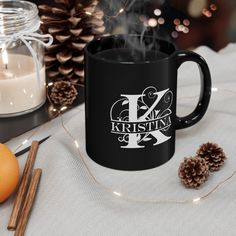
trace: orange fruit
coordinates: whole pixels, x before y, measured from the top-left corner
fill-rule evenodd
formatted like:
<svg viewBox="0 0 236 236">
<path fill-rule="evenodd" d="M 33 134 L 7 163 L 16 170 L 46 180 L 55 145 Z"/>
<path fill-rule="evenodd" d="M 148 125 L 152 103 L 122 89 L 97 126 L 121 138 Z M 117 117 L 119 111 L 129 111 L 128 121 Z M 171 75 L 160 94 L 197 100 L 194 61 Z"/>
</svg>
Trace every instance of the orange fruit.
<svg viewBox="0 0 236 236">
<path fill-rule="evenodd" d="M 18 162 L 15 156 L 6 145 L 2 144 L 0 144 L 0 203 L 4 201 L 13 193 L 16 188 L 19 181 L 20 175 L 19 167 Z"/>
</svg>

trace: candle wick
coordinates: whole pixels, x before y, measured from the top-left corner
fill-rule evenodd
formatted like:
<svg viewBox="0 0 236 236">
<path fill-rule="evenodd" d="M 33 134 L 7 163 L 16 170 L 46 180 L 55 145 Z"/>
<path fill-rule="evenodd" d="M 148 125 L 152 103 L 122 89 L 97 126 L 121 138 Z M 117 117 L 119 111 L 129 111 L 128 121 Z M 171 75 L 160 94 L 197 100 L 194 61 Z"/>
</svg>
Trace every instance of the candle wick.
<svg viewBox="0 0 236 236">
<path fill-rule="evenodd" d="M 7 71 L 8 67 L 8 64 L 5 64 L 5 68 Z"/>
</svg>

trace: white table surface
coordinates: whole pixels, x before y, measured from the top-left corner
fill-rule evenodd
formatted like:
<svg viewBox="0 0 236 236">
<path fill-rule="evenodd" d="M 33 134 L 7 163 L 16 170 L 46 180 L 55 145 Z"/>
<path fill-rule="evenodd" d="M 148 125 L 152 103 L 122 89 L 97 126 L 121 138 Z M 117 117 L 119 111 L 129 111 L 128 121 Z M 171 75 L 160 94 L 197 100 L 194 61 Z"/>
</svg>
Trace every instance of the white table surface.
<svg viewBox="0 0 236 236">
<path fill-rule="evenodd" d="M 55 120 L 41 129 L 35 138 L 40 139 L 50 134 L 52 137 L 40 146 L 35 166 L 44 169 L 36 201 L 27 227 L 26 236 L 43 236 L 106 235 L 159 235 L 176 236 L 180 235 L 207 236 L 236 235 L 236 177 L 230 180 L 221 188 L 208 198 L 197 203 L 185 204 L 155 204 L 128 202 L 104 191 L 92 181 L 78 155 L 71 140 L 61 127 L 59 120 Z M 100 166 L 89 159 L 84 148 L 85 143 L 84 106 L 80 106 L 72 110 L 65 115 L 65 122 L 68 128 L 79 142 L 83 155 L 94 174 L 102 182 L 114 190 L 136 198 L 149 199 L 192 199 L 202 195 L 210 190 L 219 182 L 231 174 L 236 168 L 236 150 L 234 145 L 236 136 L 236 94 L 229 92 L 230 89 L 236 92 L 236 44 L 231 44 L 219 53 L 214 52 L 206 47 L 200 47 L 196 51 L 206 59 L 211 69 L 213 83 L 213 87 L 220 89 L 213 93 L 209 109 L 203 120 L 193 127 L 177 132 L 176 152 L 173 158 L 166 164 L 150 170 L 130 172 L 113 170 Z M 193 155 L 200 144 L 209 141 L 214 141 L 221 145 L 227 154 L 228 159 L 223 169 L 211 175 L 207 183 L 198 190 L 192 190 L 184 188 L 179 181 L 177 174 L 179 164 L 185 156 Z M 197 95 L 199 90 L 199 77 L 196 66 L 191 63 L 187 63 L 181 67 L 179 74 L 178 105 L 178 114 L 182 115 L 191 111 L 196 101 L 192 96 Z M 11 213 L 13 197 L 0 206 L 0 236 L 14 235 L 6 230 L 7 223 Z M 7 144 L 14 150 L 30 133 L 18 137 Z M 22 172 L 27 154 L 18 158 Z"/>
</svg>

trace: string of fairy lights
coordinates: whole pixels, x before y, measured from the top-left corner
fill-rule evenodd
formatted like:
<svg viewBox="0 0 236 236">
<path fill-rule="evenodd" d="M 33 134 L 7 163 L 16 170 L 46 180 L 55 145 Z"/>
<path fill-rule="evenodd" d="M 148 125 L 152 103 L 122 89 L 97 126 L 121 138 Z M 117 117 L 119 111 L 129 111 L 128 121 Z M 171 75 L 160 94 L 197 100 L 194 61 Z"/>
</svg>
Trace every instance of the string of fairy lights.
<svg viewBox="0 0 236 236">
<path fill-rule="evenodd" d="M 221 181 L 213 188 L 206 193 L 200 196 L 194 198 L 177 200 L 178 199 L 144 199 L 133 197 L 107 186 L 98 180 L 91 170 L 86 160 L 81 151 L 81 148 L 78 141 L 72 134 L 69 130 L 64 123 L 63 118 L 63 112 L 67 110 L 70 107 L 64 106 L 59 108 L 55 107 L 50 99 L 49 95 L 47 94 L 50 105 L 50 109 L 54 114 L 53 118 L 59 116 L 61 125 L 65 132 L 67 133 L 76 149 L 79 158 L 82 162 L 88 173 L 91 179 L 100 187 L 107 192 L 115 196 L 128 201 L 143 203 L 174 203 L 178 204 L 191 203 L 196 203 L 211 196 L 212 194 L 226 183 L 232 178 L 236 175 L 236 170 L 230 175 L 226 178 Z M 157 18 L 149 18 L 143 15 L 140 15 L 139 19 L 141 23 L 143 23 L 145 27 L 150 27 L 154 28 L 165 24 L 165 20 L 163 16 L 162 18 L 162 13 L 161 9 L 155 9 L 154 14 Z M 180 32 L 185 33 L 185 34 L 189 33 L 190 21 L 189 19 L 185 19 L 181 20 L 179 18 L 175 18 L 173 21 L 174 30 L 171 34 L 172 38 L 177 38 Z M 115 14 L 111 15 L 104 15 L 108 19 L 112 19 L 117 17 L 126 12 L 129 8 L 129 2 L 130 1 L 126 0 L 123 5 Z M 212 17 L 213 13 L 217 10 L 217 6 L 214 4 L 210 4 L 209 8 L 204 8 L 200 11 L 202 15 L 208 18 Z M 51 121 L 38 128 L 31 134 L 17 147 L 15 151 L 28 143 L 39 131 L 41 129 L 46 125 Z M 216 88 L 212 88 L 212 92 L 216 92 L 221 91 L 233 93 L 236 96 L 236 92 L 232 90 L 222 89 Z M 197 97 L 195 95 L 190 97 L 183 97 L 179 99 L 189 99 Z M 93 12 L 86 11 L 85 13 L 88 15 L 93 15 Z M 53 85 L 53 81 L 47 84 L 47 88 Z"/>
<path fill-rule="evenodd" d="M 52 118 L 59 117 L 61 126 L 67 134 L 77 152 L 79 158 L 82 162 L 88 173 L 91 179 L 96 184 L 105 191 L 112 195 L 120 198 L 127 201 L 139 203 L 148 203 L 157 204 L 166 203 L 179 204 L 196 203 L 209 197 L 236 175 L 236 169 L 227 177 L 221 181 L 206 193 L 202 195 L 197 196 L 193 198 L 185 199 L 155 199 L 157 198 L 149 199 L 145 199 L 136 197 L 132 197 L 122 192 L 118 191 L 114 188 L 114 189 L 104 184 L 100 181 L 97 178 L 93 173 L 87 163 L 85 156 L 82 154 L 81 149 L 79 142 L 73 135 L 69 129 L 66 126 L 63 119 L 63 112 L 69 108 L 65 106 L 59 108 L 55 108 L 49 99 L 49 101 L 53 109 L 56 111 L 55 116 Z M 21 147 L 27 144 L 34 135 L 39 132 L 39 130 L 51 121 L 38 128 L 31 134 L 18 146 L 16 151 Z M 221 89 L 214 87 L 211 92 L 227 92 L 232 94 L 236 96 L 236 91 L 228 89 Z M 179 99 L 191 99 L 197 97 L 195 96 L 187 97 L 182 97 Z"/>
</svg>

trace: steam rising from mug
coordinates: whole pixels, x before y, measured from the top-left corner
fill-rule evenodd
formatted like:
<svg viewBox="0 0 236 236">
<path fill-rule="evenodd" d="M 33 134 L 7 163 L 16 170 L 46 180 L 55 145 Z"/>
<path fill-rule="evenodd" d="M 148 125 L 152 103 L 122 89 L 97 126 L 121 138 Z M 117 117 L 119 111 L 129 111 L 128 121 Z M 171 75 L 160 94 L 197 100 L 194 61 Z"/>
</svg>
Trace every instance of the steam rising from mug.
<svg viewBox="0 0 236 236">
<path fill-rule="evenodd" d="M 113 34 L 123 34 L 126 43 L 125 47 L 129 48 L 132 55 L 134 61 L 142 59 L 146 61 L 146 52 L 152 49 L 159 50 L 158 40 L 156 40 L 158 32 L 158 25 L 155 29 L 150 27 L 146 24 L 140 20 L 140 16 L 145 13 L 143 12 L 146 5 L 153 3 L 161 5 L 163 2 L 163 0 L 156 1 L 150 0 L 130 0 L 121 2 L 116 0 L 107 0 L 105 3 L 105 11 L 108 10 L 111 12 L 116 12 L 120 9 L 125 8 L 124 13 L 120 14 L 118 17 L 107 19 L 107 24 L 108 32 L 110 29 L 114 29 Z M 148 40 L 150 41 L 145 43 L 143 39 L 145 35 L 149 35 L 152 40 Z M 142 36 L 138 38 L 136 37 L 128 37 L 129 34 L 134 35 L 139 35 Z"/>
</svg>

